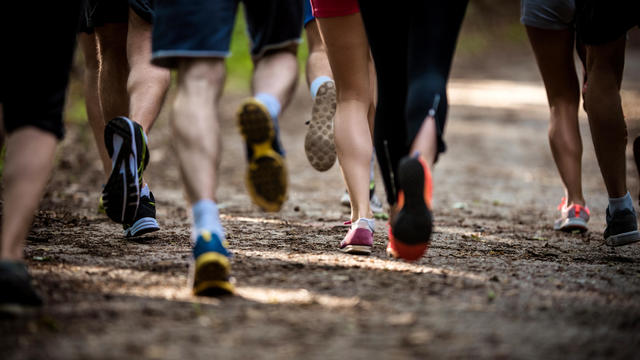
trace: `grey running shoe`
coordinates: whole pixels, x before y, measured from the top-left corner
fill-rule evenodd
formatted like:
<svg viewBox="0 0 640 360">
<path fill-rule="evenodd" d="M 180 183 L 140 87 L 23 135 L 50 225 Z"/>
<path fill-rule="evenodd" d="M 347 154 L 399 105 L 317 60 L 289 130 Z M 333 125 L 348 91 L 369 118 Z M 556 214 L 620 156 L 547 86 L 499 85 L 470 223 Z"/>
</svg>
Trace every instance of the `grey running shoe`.
<svg viewBox="0 0 640 360">
<path fill-rule="evenodd" d="M 554 222 L 554 230 L 573 233 L 574 232 L 585 233 L 588 229 L 587 224 L 590 217 L 590 212 L 588 207 L 575 204 L 567 207 L 566 200 L 564 197 L 561 203 L 558 207 L 561 213 L 561 217 Z"/>
<path fill-rule="evenodd" d="M 336 89 L 334 81 L 330 80 L 322 84 L 319 88 L 314 100 L 311 116 L 305 138 L 305 153 L 312 167 L 319 171 L 326 171 L 330 169 L 335 162 L 337 156 L 335 147 L 333 129 L 333 120 L 336 109 Z"/>
<path fill-rule="evenodd" d="M 636 214 L 634 210 L 625 209 L 611 214 L 607 206 L 606 213 L 606 218 L 607 226 L 604 232 L 605 244 L 612 246 L 620 246 L 640 241 L 640 233 L 638 230 Z"/>
</svg>

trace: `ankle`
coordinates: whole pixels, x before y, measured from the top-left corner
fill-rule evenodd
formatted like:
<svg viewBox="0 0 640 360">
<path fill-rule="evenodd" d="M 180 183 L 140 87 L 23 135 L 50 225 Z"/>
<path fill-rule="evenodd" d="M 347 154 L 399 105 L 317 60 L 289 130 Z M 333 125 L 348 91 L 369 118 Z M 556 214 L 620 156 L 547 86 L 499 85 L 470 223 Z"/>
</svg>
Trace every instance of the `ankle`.
<svg viewBox="0 0 640 360">
<path fill-rule="evenodd" d="M 570 207 L 574 205 L 579 205 L 583 207 L 587 206 L 586 205 L 585 199 L 581 197 L 579 198 L 574 198 L 570 197 L 567 199 L 566 206 L 566 207 Z"/>
<path fill-rule="evenodd" d="M 213 201 L 208 199 L 204 199 L 195 203 L 192 208 L 193 218 L 193 231 L 195 236 L 204 230 L 215 233 L 222 238 L 224 238 L 224 231 L 220 222 L 217 204 Z"/>
<path fill-rule="evenodd" d="M 615 212 L 627 210 L 635 211 L 633 207 L 633 201 L 631 197 L 629 191 L 624 196 L 617 198 L 609 198 L 609 203 L 608 205 L 610 213 L 612 214 Z"/>
<path fill-rule="evenodd" d="M 369 218 L 360 217 L 362 218 L 358 218 L 355 222 L 352 222 L 352 228 L 364 228 L 369 230 L 373 232 L 375 228 L 375 219 L 374 221 L 373 217 Z"/>
</svg>

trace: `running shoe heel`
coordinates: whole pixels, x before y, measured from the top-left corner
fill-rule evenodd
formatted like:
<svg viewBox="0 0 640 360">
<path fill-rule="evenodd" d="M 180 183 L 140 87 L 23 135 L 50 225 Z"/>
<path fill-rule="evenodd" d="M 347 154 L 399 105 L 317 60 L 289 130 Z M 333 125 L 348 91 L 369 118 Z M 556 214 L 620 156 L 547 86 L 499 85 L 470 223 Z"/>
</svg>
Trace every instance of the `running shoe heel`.
<svg viewBox="0 0 640 360">
<path fill-rule="evenodd" d="M 142 183 L 142 173 L 149 160 L 149 156 L 144 133 L 140 125 L 124 117 L 116 117 L 106 125 L 104 135 L 106 148 L 114 164 L 111 174 L 102 191 L 103 203 L 107 216 L 116 222 L 125 224 L 134 222 L 140 200 L 140 191 Z M 115 155 L 114 138 L 117 134 L 122 140 L 120 150 Z M 131 163 L 133 157 L 135 164 Z"/>
<path fill-rule="evenodd" d="M 425 201 L 425 174 L 423 166 L 417 158 L 404 158 L 399 165 L 399 185 L 403 192 L 404 198 L 404 203 L 402 208 L 396 217 L 393 227 L 393 236 L 400 241 L 408 245 L 414 245 L 429 242 L 432 229 L 432 218 L 431 213 Z"/>
<path fill-rule="evenodd" d="M 194 295 L 199 296 L 208 296 L 215 297 L 224 295 L 233 294 L 234 288 L 230 277 L 231 267 L 229 259 L 231 255 L 217 235 L 208 231 L 202 231 L 197 238 L 193 251 L 195 261 L 193 262 L 192 290 Z"/>
<path fill-rule="evenodd" d="M 275 148 L 277 140 L 272 120 L 266 108 L 261 103 L 254 99 L 248 99 L 241 106 L 237 114 L 240 131 L 245 140 L 249 156 L 249 162 L 246 177 L 247 188 L 254 203 L 266 211 L 274 212 L 279 211 L 286 199 L 288 183 L 286 165 L 283 157 Z"/>
<path fill-rule="evenodd" d="M 230 265 L 227 257 L 217 252 L 207 252 L 202 254 L 196 259 L 193 289 L 194 295 L 198 296 L 217 297 L 225 295 L 233 294 L 234 290 L 233 286 L 229 280 L 230 272 Z"/>
</svg>

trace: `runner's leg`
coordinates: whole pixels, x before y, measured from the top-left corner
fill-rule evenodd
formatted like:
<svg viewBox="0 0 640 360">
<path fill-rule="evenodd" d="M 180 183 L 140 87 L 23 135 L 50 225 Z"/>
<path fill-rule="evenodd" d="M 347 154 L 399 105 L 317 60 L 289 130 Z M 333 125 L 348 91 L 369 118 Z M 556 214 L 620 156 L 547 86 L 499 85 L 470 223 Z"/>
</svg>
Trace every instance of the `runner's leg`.
<svg viewBox="0 0 640 360">
<path fill-rule="evenodd" d="M 448 107 L 446 88 L 458 35 L 468 2 L 467 0 L 458 0 L 438 3 L 439 4 L 418 2 L 412 10 L 413 16 L 409 19 L 410 25 L 408 55 L 408 70 L 407 75 L 409 79 L 406 113 L 407 121 L 408 139 L 412 144 L 411 152 L 419 152 L 431 166 L 437 159 L 438 154 L 445 151 L 445 145 L 442 139 Z"/>
<path fill-rule="evenodd" d="M 351 198 L 351 219 L 354 223 L 360 218 L 373 218 L 369 204 L 369 186 L 370 162 L 373 151 L 367 115 L 371 103 L 369 73 L 369 49 L 360 14 L 356 13 L 351 15 L 317 19 L 321 31 L 326 45 L 329 59 L 336 83 L 338 100 L 334 128 L 334 136 L 341 168 Z"/>
<path fill-rule="evenodd" d="M 170 71 L 166 69 L 151 64 L 151 39 L 152 25 L 145 21 L 131 9 L 129 9 L 129 17 L 127 39 L 127 57 L 130 69 L 127 85 L 130 107 L 129 117 L 141 125 L 147 134 L 157 118 L 163 104 L 165 95 L 170 83 Z"/>
<path fill-rule="evenodd" d="M 98 51 L 95 34 L 79 33 L 78 41 L 83 53 L 85 67 L 84 74 L 84 91 L 87 116 L 88 121 L 93 133 L 99 155 L 103 165 L 104 174 L 109 174 L 113 165 L 104 145 L 104 131 L 105 123 L 101 107 L 98 88 L 98 81 L 100 65 L 98 57 Z"/>
<path fill-rule="evenodd" d="M 2 242 L 0 258 L 12 260 L 22 260 L 24 243 L 31 225 L 34 214 L 38 208 L 41 197 L 53 166 L 53 162 L 57 140 L 53 134 L 34 127 L 24 127 L 8 135 L 6 157 L 2 176 L 4 189 L 3 196 L 3 206 L 7 211 L 3 211 L 2 222 Z"/>
<path fill-rule="evenodd" d="M 217 176 L 217 170 L 220 163 L 221 146 L 218 110 L 218 101 L 222 92 L 225 76 L 225 68 L 223 59 L 181 60 L 178 70 L 178 86 L 171 119 L 171 124 L 174 136 L 174 142 L 188 199 L 192 204 L 201 199 L 207 199 L 216 200 Z"/>
<path fill-rule="evenodd" d="M 261 93 L 268 94 L 276 98 L 280 105 L 280 114 L 289 103 L 293 95 L 297 83 L 298 75 L 298 65 L 296 55 L 297 49 L 297 45 L 291 45 L 285 48 L 276 50 L 256 59 L 251 86 L 251 91 L 254 96 Z"/>
<path fill-rule="evenodd" d="M 622 80 L 626 38 L 622 37 L 612 42 L 600 45 L 587 45 L 587 68 L 589 83 L 587 88 L 585 101 L 594 145 L 601 172 L 610 198 L 617 198 L 625 196 L 627 192 L 626 177 L 626 162 L 625 153 L 627 141 L 627 130 L 623 115 L 620 96 L 619 92 Z"/>
<path fill-rule="evenodd" d="M 129 99 L 127 91 L 127 81 L 129 73 L 129 66 L 127 58 L 126 46 L 127 42 L 127 23 L 109 23 L 95 28 L 96 37 L 98 44 L 101 65 L 98 80 L 99 93 L 103 116 L 104 121 L 108 121 L 117 116 L 129 116 Z"/>
<path fill-rule="evenodd" d="M 580 86 L 577 78 L 574 60 L 574 31 L 570 29 L 560 30 L 549 30 L 526 26 L 527 31 L 546 89 L 551 115 L 550 114 L 549 141 L 553 156 L 565 188 L 566 202 L 567 207 L 576 204 L 584 206 L 585 202 L 582 192 L 581 172 L 582 145 L 578 120 L 578 112 L 580 97 Z"/>
<path fill-rule="evenodd" d="M 321 37 L 319 29 L 318 30 L 317 20 L 313 19 L 305 26 L 308 48 L 308 56 L 306 64 L 306 75 L 307 85 L 310 87 L 314 80 L 324 76 L 331 78 L 333 77 L 331 69 L 324 44 Z"/>
</svg>

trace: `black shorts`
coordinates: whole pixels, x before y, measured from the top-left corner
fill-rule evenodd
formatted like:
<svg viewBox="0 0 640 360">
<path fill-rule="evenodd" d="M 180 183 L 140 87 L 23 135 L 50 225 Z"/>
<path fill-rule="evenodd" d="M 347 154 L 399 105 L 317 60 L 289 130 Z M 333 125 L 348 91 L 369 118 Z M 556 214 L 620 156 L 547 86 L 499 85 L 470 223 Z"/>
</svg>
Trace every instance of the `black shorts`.
<svg viewBox="0 0 640 360">
<path fill-rule="evenodd" d="M 93 33 L 93 28 L 112 23 L 128 23 L 129 7 L 139 16 L 144 20 L 151 24 L 154 22 L 154 0 L 87 0 L 84 11 L 83 19 L 81 21 L 80 28 L 80 32 Z"/>
<path fill-rule="evenodd" d="M 178 58 L 219 58 L 228 56 L 239 0 L 164 0 L 156 3 L 156 23 L 154 24 L 152 46 L 152 62 L 157 65 L 175 68 Z M 303 0 L 242 0 L 250 39 L 251 54 L 255 58 L 259 58 L 269 51 L 280 49 L 300 42 L 303 20 Z"/>
<path fill-rule="evenodd" d="M 626 32 L 635 26 L 640 25 L 640 0 L 576 0 L 576 29 L 578 36 L 583 43 L 589 45 L 597 45 L 606 43 L 617 40 L 626 34 Z"/>
<path fill-rule="evenodd" d="M 82 0 L 67 0 L 63 1 L 41 1 L 35 10 L 31 2 L 0 2 L 0 43 L 4 49 L 10 49 L 11 53 L 3 54 L 0 58 L 0 102 L 2 104 L 4 128 L 8 134 L 22 127 L 32 126 L 51 133 L 61 140 L 64 134 L 63 117 L 62 117 L 70 71 L 75 45 L 76 35 L 81 10 Z M 33 21 L 41 30 L 36 38 L 26 37 L 27 32 L 16 32 L 12 25 L 16 22 L 6 18 L 12 14 L 29 14 L 29 21 Z"/>
</svg>

